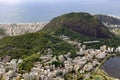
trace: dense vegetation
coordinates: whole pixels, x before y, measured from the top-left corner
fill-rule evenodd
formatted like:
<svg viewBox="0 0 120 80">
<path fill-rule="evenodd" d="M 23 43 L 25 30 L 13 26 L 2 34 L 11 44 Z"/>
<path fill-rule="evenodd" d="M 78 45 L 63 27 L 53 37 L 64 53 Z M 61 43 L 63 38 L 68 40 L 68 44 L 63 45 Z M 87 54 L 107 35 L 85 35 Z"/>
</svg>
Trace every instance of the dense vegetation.
<svg viewBox="0 0 120 80">
<path fill-rule="evenodd" d="M 37 32 L 38 33 L 33 33 L 17 36 L 11 37 L 7 37 L 0 40 L 0 56 L 8 55 L 12 57 L 13 58 L 24 58 L 34 53 L 41 52 L 43 54 L 45 50 L 48 50 L 46 49 L 51 48 L 53 52 L 51 52 L 55 55 L 64 54 L 68 52 L 70 52 L 74 53 L 75 50 L 72 45 L 71 45 L 66 42 L 65 42 L 58 38 L 45 33 Z"/>
<path fill-rule="evenodd" d="M 74 33 L 85 36 L 89 37 L 100 38 L 111 38 L 112 35 L 107 28 L 108 27 L 106 27 L 99 21 L 93 16 L 87 13 L 68 13 L 70 14 L 65 14 L 61 16 L 57 17 L 50 21 L 51 22 L 47 24 L 43 30 L 44 30 L 53 34 L 57 32 L 60 32 L 60 30 L 63 30 L 67 28 L 67 30 L 73 31 L 71 32 Z M 64 34 L 63 32 L 62 34 Z"/>
<path fill-rule="evenodd" d="M 33 66 L 34 66 L 34 62 L 39 61 L 40 54 L 33 54 L 23 59 L 23 61 L 20 65 L 19 63 L 19 72 L 22 73 L 30 71 Z"/>
<path fill-rule="evenodd" d="M 5 33 L 3 29 L 0 29 L 0 35 L 4 35 Z"/>
<path fill-rule="evenodd" d="M 99 43 L 85 44 L 87 47 L 88 48 L 92 48 L 97 49 L 101 48 L 99 47 L 103 45 L 107 45 L 107 46 L 116 48 L 116 47 L 120 46 L 120 38 L 118 37 L 113 36 L 113 38 L 109 39 L 96 39 L 100 41 Z"/>
<path fill-rule="evenodd" d="M 30 70 L 33 66 L 37 59 L 38 61 L 39 55 L 35 53 L 46 54 L 47 54 L 47 49 L 51 49 L 51 54 L 55 55 L 59 55 L 69 53 L 67 52 L 75 53 L 75 49 L 76 50 L 73 46 L 66 42 L 55 36 L 40 32 L 35 32 L 37 33 L 31 33 L 23 35 L 10 37 L 6 37 L 0 40 L 0 57 L 4 57 L 6 55 L 11 56 L 11 57 L 16 59 L 21 58 L 23 59 L 23 61 L 19 66 L 20 70 L 19 71 L 21 72 L 28 71 L 26 72 L 30 71 Z"/>
<path fill-rule="evenodd" d="M 100 43 L 90 44 L 84 44 L 87 45 L 87 48 L 98 48 L 103 45 L 107 45 L 111 47 L 118 47 L 120 42 L 120 38 L 115 36 L 115 35 L 110 32 L 108 28 L 104 26 L 97 18 L 96 20 L 95 16 L 93 16 L 87 13 L 71 13 L 69 14 L 65 14 L 61 16 L 59 16 L 50 21 L 51 22 L 47 24 L 43 30 L 43 31 L 48 32 L 55 35 L 59 36 L 63 34 L 70 37 L 71 39 L 79 41 L 82 43 L 85 41 L 92 41 L 96 40 L 100 41 Z"/>
</svg>

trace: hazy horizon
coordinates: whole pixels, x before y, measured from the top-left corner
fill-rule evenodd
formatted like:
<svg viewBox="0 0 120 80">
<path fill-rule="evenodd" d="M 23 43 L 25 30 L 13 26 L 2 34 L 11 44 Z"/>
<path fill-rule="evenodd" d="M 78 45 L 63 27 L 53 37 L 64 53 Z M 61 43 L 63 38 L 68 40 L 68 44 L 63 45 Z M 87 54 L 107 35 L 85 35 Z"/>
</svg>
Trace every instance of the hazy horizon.
<svg viewBox="0 0 120 80">
<path fill-rule="evenodd" d="M 120 7 L 119 5 L 120 1 L 118 0 L 99 0 L 101 1 L 95 0 L 73 0 L 55 0 L 0 0 L 0 23 L 19 23 L 24 22 L 22 23 L 31 22 L 47 22 L 51 20 L 53 18 L 59 15 L 66 14 L 64 13 L 77 12 L 87 12 L 93 14 L 106 14 L 113 15 L 119 17 L 120 17 L 120 10 L 119 12 Z"/>
</svg>

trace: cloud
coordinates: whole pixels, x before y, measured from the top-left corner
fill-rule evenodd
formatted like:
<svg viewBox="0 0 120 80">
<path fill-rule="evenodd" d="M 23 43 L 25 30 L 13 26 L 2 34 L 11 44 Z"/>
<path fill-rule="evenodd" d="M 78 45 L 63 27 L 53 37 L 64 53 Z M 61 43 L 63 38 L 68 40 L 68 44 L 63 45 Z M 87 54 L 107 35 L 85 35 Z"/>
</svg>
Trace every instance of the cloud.
<svg viewBox="0 0 120 80">
<path fill-rule="evenodd" d="M 0 0 L 0 3 L 3 4 L 16 4 L 21 2 L 21 0 Z"/>
</svg>

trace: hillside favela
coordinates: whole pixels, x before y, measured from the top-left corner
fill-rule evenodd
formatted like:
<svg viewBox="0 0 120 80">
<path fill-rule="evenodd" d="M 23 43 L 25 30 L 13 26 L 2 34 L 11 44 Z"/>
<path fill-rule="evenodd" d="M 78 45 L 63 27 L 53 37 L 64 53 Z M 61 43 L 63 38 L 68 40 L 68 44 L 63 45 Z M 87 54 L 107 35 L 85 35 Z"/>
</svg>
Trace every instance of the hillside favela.
<svg viewBox="0 0 120 80">
<path fill-rule="evenodd" d="M 55 0 L 0 0 L 0 80 L 120 80 L 120 10 L 119 12 L 120 6 L 119 7 L 120 0 L 99 0 L 101 1 L 95 0 Z"/>
</svg>

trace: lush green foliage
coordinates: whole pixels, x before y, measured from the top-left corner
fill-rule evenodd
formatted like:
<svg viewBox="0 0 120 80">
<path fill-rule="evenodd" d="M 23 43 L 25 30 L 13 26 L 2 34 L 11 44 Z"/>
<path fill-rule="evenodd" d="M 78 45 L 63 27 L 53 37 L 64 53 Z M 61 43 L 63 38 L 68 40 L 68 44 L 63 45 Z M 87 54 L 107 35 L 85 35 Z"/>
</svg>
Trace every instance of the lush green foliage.
<svg viewBox="0 0 120 80">
<path fill-rule="evenodd" d="M 52 34 L 57 32 L 64 34 L 64 33 L 62 33 L 62 29 L 65 33 L 66 30 L 67 28 L 67 31 L 70 31 L 74 34 L 82 35 L 84 36 L 98 38 L 110 38 L 112 34 L 111 34 L 107 28 L 108 27 L 106 27 L 93 16 L 87 13 L 71 13 L 67 14 L 57 17 L 50 21 L 51 22 L 47 24 L 43 30 L 47 32 L 53 33 Z M 65 28 L 65 31 L 64 30 Z"/>
<path fill-rule="evenodd" d="M 5 33 L 3 29 L 0 29 L 0 35 L 4 35 Z"/>
<path fill-rule="evenodd" d="M 18 58 L 16 59 L 20 58 L 24 59 L 22 64 L 19 65 L 20 69 L 20 72 L 22 72 L 22 70 L 26 71 L 30 71 L 31 67 L 33 67 L 33 63 L 37 60 L 39 56 L 36 54 L 34 54 L 40 52 L 42 54 L 48 54 L 45 52 L 47 49 L 51 49 L 52 50 L 51 54 L 55 55 L 59 55 L 69 53 L 67 52 L 75 53 L 75 49 L 76 50 L 73 46 L 57 37 L 53 35 L 48 34 L 40 32 L 35 32 L 37 33 L 31 33 L 23 35 L 11 37 L 7 37 L 0 40 L 0 56 L 3 57 L 6 55 L 8 55 L 12 57 L 13 58 Z"/>
<path fill-rule="evenodd" d="M 60 42 L 62 43 L 54 44 L 50 47 L 54 52 L 52 54 L 56 55 L 60 55 L 65 54 L 69 52 L 74 53 L 76 52 L 76 50 L 72 45 L 67 43 L 68 42 Z"/>
<path fill-rule="evenodd" d="M 61 67 L 59 66 L 64 64 L 63 63 L 59 61 L 53 61 L 51 64 L 53 65 L 54 63 L 55 67 Z"/>
<path fill-rule="evenodd" d="M 29 56 L 34 53 L 41 52 L 43 54 L 45 50 L 48 50 L 46 49 L 50 48 L 52 49 L 52 53 L 56 55 L 68 53 L 66 52 L 72 52 L 72 54 L 75 50 L 75 48 L 73 46 L 66 42 L 56 37 L 45 33 L 38 32 L 36 33 L 32 33 L 19 36 L 9 37 L 4 38 L 0 40 L 0 56 L 8 55 L 12 57 L 13 58 L 24 58 L 28 56 Z"/>
<path fill-rule="evenodd" d="M 34 66 L 34 62 L 39 61 L 39 59 L 40 55 L 38 54 L 33 54 L 29 56 L 24 59 L 23 58 L 23 62 L 19 64 L 19 72 L 21 73 L 30 71 L 33 66 Z"/>
<path fill-rule="evenodd" d="M 97 49 L 101 47 L 99 46 L 107 45 L 107 46 L 116 48 L 116 47 L 120 46 L 120 38 L 118 37 L 113 36 L 111 39 L 95 39 L 100 41 L 100 43 L 96 43 L 88 44 L 84 44 L 88 47 L 86 48 L 93 48 Z"/>
</svg>

